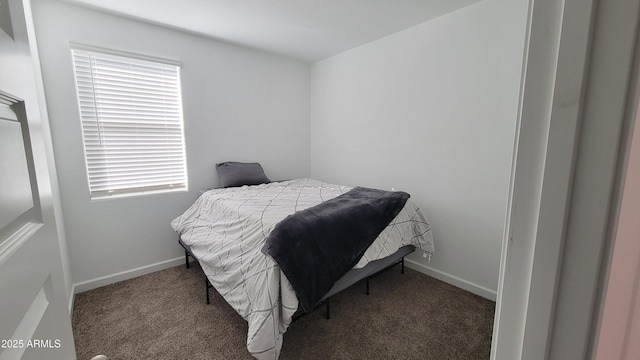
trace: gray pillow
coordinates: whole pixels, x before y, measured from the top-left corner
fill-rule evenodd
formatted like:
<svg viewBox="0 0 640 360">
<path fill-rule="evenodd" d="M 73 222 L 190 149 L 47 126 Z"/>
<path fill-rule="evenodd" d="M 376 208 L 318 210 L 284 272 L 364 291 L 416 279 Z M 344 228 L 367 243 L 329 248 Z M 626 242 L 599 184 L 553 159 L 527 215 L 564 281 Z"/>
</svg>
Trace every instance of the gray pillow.
<svg viewBox="0 0 640 360">
<path fill-rule="evenodd" d="M 216 169 L 219 179 L 221 187 L 236 187 L 246 185 L 256 185 L 270 182 L 270 179 L 267 178 L 261 165 L 256 162 L 252 163 L 232 162 L 224 162 L 222 163 L 216 164 Z"/>
</svg>

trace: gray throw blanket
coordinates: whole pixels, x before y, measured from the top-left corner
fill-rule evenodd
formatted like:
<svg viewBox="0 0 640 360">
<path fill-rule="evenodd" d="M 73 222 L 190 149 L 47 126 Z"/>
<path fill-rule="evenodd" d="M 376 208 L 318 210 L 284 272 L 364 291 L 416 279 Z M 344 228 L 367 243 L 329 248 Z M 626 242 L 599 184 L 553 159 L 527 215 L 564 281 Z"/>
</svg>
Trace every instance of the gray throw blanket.
<svg viewBox="0 0 640 360">
<path fill-rule="evenodd" d="M 294 289 L 304 311 L 309 312 L 316 306 L 337 280 L 355 266 L 366 250 L 382 231 L 400 212 L 410 195 L 404 192 L 392 192 L 375 189 L 356 187 L 346 193 L 315 206 L 292 214 L 277 224 L 266 240 L 261 252 L 270 256 L 276 261 Z"/>
</svg>

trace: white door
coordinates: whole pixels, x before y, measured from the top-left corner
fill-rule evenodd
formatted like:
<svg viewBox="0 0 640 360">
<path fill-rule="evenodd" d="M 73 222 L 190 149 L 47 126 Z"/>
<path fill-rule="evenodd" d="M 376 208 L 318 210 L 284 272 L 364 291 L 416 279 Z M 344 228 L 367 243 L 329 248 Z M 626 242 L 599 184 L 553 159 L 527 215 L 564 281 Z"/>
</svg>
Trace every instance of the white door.
<svg viewBox="0 0 640 360">
<path fill-rule="evenodd" d="M 19 359 L 75 359 L 75 353 L 63 273 L 61 256 L 52 199 L 52 191 L 43 133 L 43 126 L 38 103 L 34 69 L 30 50 L 28 33 L 33 33 L 29 0 L 0 0 L 0 360 Z"/>
</svg>

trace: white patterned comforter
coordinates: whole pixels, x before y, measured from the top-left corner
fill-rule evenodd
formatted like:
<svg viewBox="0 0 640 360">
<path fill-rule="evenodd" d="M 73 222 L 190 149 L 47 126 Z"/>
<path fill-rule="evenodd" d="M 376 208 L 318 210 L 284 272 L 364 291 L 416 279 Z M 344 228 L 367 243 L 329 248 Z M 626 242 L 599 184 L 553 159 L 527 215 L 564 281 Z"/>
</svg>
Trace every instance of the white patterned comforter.
<svg viewBox="0 0 640 360">
<path fill-rule="evenodd" d="M 299 179 L 260 185 L 209 190 L 201 195 L 189 209 L 172 221 L 171 225 L 199 261 L 210 282 L 225 299 L 248 323 L 247 349 L 257 359 L 277 359 L 281 350 L 283 336 L 298 306 L 298 301 L 291 285 L 273 259 L 261 252 L 265 239 L 277 223 L 294 212 L 308 208 L 349 191 L 351 187 L 329 184 L 314 179 Z M 429 254 L 435 253 L 430 225 L 422 212 L 410 198 L 399 214 L 376 239 L 356 266 L 363 267 L 370 261 L 388 256 L 403 246 L 411 244 Z"/>
</svg>

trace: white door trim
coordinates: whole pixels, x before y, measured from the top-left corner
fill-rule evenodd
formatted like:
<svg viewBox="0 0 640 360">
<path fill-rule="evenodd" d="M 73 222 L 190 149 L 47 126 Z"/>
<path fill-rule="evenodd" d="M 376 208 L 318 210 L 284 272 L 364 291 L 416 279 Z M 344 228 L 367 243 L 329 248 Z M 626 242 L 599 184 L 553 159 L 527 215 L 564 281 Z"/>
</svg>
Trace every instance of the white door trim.
<svg viewBox="0 0 640 360">
<path fill-rule="evenodd" d="M 633 57 L 640 0 L 616 1 L 549 0 L 530 2 L 529 29 L 512 177 L 508 217 L 506 221 L 492 352 L 492 359 L 550 359 L 587 358 L 591 352 L 591 336 L 601 269 L 600 265 L 610 222 L 610 204 L 613 199 L 620 134 L 624 127 L 629 75 Z"/>
</svg>

